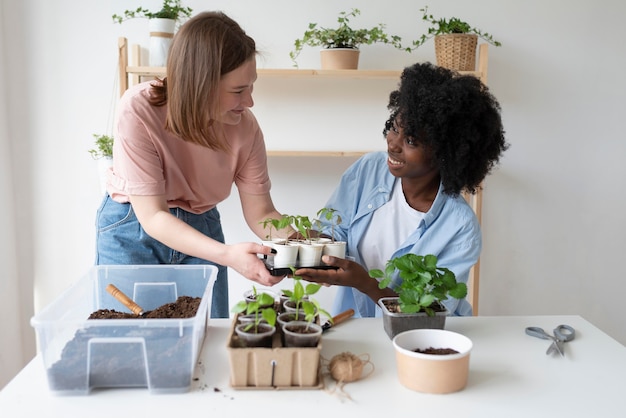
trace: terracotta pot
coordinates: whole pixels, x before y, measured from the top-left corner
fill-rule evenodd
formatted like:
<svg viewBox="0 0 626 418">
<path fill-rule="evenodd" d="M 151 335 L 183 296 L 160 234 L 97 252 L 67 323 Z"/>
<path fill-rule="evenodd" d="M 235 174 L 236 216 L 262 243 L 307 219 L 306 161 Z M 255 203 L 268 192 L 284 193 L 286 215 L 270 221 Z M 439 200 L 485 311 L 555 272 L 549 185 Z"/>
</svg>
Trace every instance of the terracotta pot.
<svg viewBox="0 0 626 418">
<path fill-rule="evenodd" d="M 412 390 L 425 393 L 440 394 L 455 392 L 461 390 L 466 386 L 468 378 L 470 353 L 473 345 L 471 340 L 465 336 L 451 331 L 435 329 L 417 329 L 403 332 L 395 336 L 392 341 L 396 354 L 396 362 L 398 378 L 402 385 Z M 417 353 L 416 349 L 424 350 L 429 348 L 450 348 L 457 351 L 457 354 L 431 354 Z"/>
<path fill-rule="evenodd" d="M 360 52 L 358 49 L 350 48 L 329 48 L 320 50 L 321 66 L 322 69 L 358 69 L 358 64 Z"/>
</svg>

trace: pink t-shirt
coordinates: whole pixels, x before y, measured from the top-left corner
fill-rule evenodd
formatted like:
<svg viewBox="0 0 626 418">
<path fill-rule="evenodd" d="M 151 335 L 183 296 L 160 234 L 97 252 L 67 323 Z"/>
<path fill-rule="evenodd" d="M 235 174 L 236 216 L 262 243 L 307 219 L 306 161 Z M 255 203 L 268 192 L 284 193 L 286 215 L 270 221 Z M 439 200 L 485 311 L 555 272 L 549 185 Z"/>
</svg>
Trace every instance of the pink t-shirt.
<svg viewBox="0 0 626 418">
<path fill-rule="evenodd" d="M 117 130 L 115 136 L 113 166 L 108 175 L 107 189 L 113 200 L 126 204 L 129 195 L 166 195 L 169 207 L 179 207 L 187 211 L 198 214 L 211 209 L 229 196 L 234 181 L 239 190 L 253 194 L 264 194 L 269 192 L 271 185 L 268 173 L 266 151 L 262 132 L 252 112 L 248 109 L 242 116 L 241 122 L 236 125 L 223 125 L 230 147 L 229 152 L 217 151 L 184 141 L 175 135 L 165 130 L 166 106 L 154 107 L 148 101 L 151 82 L 145 82 L 129 88 L 118 103 Z"/>
</svg>

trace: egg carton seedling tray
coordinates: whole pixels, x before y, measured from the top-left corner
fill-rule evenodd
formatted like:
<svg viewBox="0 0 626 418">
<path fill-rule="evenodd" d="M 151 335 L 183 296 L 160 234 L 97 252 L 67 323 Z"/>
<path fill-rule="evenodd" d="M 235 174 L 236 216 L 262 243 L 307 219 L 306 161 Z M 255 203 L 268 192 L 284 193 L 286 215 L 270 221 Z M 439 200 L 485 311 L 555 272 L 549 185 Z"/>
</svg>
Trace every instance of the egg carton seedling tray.
<svg viewBox="0 0 626 418">
<path fill-rule="evenodd" d="M 239 318 L 235 317 L 232 324 L 227 345 L 230 367 L 230 386 L 235 389 L 275 390 L 312 389 L 320 389 L 324 386 L 321 374 L 321 340 L 316 347 L 283 347 L 281 333 L 278 329 L 274 334 L 271 348 L 257 347 L 244 347 L 234 331 Z"/>
</svg>

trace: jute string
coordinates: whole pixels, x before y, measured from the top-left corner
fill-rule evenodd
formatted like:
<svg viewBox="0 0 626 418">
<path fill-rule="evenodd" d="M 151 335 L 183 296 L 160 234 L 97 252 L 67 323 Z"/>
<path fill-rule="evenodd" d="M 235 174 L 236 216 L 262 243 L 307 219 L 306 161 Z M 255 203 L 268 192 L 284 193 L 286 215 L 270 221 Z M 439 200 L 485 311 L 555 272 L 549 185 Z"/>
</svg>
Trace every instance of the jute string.
<svg viewBox="0 0 626 418">
<path fill-rule="evenodd" d="M 323 371 L 324 390 L 331 395 L 336 395 L 343 399 L 353 400 L 344 388 L 346 383 L 354 382 L 368 377 L 374 370 L 374 364 L 370 361 L 369 354 L 362 354 L 358 355 L 348 352 L 343 352 L 334 356 L 330 361 L 321 356 Z M 330 388 L 326 386 L 325 381 L 328 376 L 335 381 L 334 387 Z M 363 370 L 368 365 L 372 368 L 363 375 Z"/>
</svg>

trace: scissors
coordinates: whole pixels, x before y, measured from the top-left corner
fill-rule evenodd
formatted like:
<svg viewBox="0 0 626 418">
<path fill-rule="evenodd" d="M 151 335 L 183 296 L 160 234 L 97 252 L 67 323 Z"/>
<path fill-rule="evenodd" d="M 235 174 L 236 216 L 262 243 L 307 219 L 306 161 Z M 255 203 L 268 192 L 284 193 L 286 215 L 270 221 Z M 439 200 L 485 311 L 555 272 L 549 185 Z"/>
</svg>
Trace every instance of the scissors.
<svg viewBox="0 0 626 418">
<path fill-rule="evenodd" d="M 568 325 L 558 325 L 553 331 L 554 335 L 550 335 L 541 328 L 537 327 L 527 327 L 525 330 L 526 334 L 535 337 L 543 339 L 552 340 L 552 342 L 545 354 L 551 354 L 557 352 L 562 356 L 564 356 L 564 343 L 571 341 L 575 338 L 575 332 L 574 328 Z"/>
</svg>

